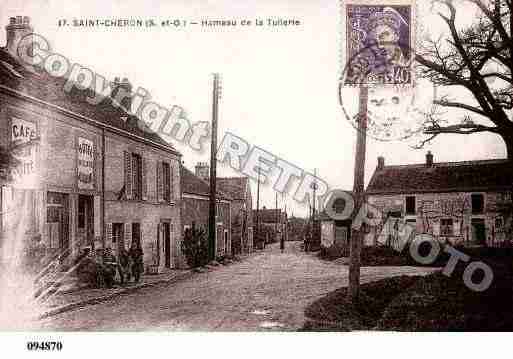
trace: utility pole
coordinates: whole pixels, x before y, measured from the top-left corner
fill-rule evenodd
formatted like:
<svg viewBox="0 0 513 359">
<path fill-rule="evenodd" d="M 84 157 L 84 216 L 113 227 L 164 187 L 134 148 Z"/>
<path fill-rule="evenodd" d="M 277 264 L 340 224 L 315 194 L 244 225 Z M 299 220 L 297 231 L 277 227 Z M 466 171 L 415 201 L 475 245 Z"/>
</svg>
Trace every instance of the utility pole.
<svg viewBox="0 0 513 359">
<path fill-rule="evenodd" d="M 284 229 L 283 235 L 285 236 L 284 240 L 287 240 L 289 237 L 289 218 L 287 214 L 287 202 L 285 202 L 285 231 Z"/>
<path fill-rule="evenodd" d="M 368 88 L 362 85 L 359 89 L 359 101 L 358 126 L 355 159 L 353 192 L 355 200 L 355 213 L 358 213 L 364 204 L 365 200 L 364 187 L 365 161 L 366 151 L 367 110 L 368 94 Z M 352 303 L 357 303 L 359 298 L 360 278 L 360 264 L 361 248 L 364 237 L 364 229 L 365 223 L 359 229 L 352 229 L 350 241 L 349 281 L 349 286 L 348 295 Z"/>
<path fill-rule="evenodd" d="M 314 174 L 313 193 L 313 205 L 312 220 L 315 221 L 316 200 L 317 179 L 317 169 L 314 169 Z"/>
<path fill-rule="evenodd" d="M 214 260 L 216 251 L 215 244 L 215 240 L 217 232 L 216 223 L 216 175 L 217 153 L 217 134 L 218 112 L 219 88 L 219 74 L 215 73 L 213 75 L 213 92 L 212 115 L 211 151 L 210 162 L 210 185 L 209 208 L 209 240 L 208 245 L 209 253 L 209 259 Z"/>
<path fill-rule="evenodd" d="M 259 206 L 260 186 L 260 167 L 256 167 L 258 168 L 257 184 L 257 198 L 256 223 L 256 239 L 259 244 L 260 244 L 260 223 Z"/>
<path fill-rule="evenodd" d="M 317 185 L 317 170 L 315 167 L 314 172 L 314 182 L 312 186 L 313 188 L 312 210 L 311 234 L 310 239 L 310 243 L 309 245 L 311 249 L 314 239 L 316 232 L 315 218 L 316 204 L 316 190 L 318 186 Z"/>
<path fill-rule="evenodd" d="M 275 240 L 278 240 L 278 222 L 280 217 L 278 211 L 278 205 L 277 192 L 275 192 Z"/>
</svg>

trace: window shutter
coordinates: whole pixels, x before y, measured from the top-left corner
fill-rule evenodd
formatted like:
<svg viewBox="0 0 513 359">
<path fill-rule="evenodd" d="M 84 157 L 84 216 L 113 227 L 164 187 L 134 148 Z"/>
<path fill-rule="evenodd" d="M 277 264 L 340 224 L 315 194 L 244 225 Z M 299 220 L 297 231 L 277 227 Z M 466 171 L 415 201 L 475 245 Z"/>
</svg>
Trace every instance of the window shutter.
<svg viewBox="0 0 513 359">
<path fill-rule="evenodd" d="M 173 167 L 170 162 L 169 166 L 170 176 L 170 185 L 169 183 L 170 189 L 170 200 L 173 201 L 175 197 L 174 194 L 174 174 Z"/>
<path fill-rule="evenodd" d="M 127 151 L 124 151 L 124 176 L 125 190 L 125 194 L 127 199 L 132 199 L 132 187 L 133 189 L 132 176 L 131 153 Z"/>
<path fill-rule="evenodd" d="M 161 223 L 158 223 L 157 226 L 157 232 L 156 251 L 156 264 L 159 265 L 160 265 L 160 258 L 161 254 L 160 250 L 161 246 L 160 244 L 161 242 L 161 238 L 163 238 L 162 232 L 163 228 L 163 227 Z"/>
<path fill-rule="evenodd" d="M 145 157 L 141 157 L 141 179 L 142 185 L 141 183 L 142 189 L 142 200 L 147 200 L 147 179 L 146 177 L 147 161 Z"/>
<path fill-rule="evenodd" d="M 126 246 L 129 247 L 131 246 L 132 242 L 132 227 L 131 223 L 125 223 L 124 228 L 124 236 L 125 240 L 124 241 Z"/>
<path fill-rule="evenodd" d="M 112 247 L 113 231 L 113 224 L 111 223 L 106 223 L 106 247 Z"/>
<path fill-rule="evenodd" d="M 157 181 L 157 187 L 156 185 L 157 193 L 157 201 L 159 202 L 163 202 L 163 194 L 164 190 L 163 181 L 163 162 L 159 161 L 157 163 L 157 177 L 156 175 Z"/>
</svg>

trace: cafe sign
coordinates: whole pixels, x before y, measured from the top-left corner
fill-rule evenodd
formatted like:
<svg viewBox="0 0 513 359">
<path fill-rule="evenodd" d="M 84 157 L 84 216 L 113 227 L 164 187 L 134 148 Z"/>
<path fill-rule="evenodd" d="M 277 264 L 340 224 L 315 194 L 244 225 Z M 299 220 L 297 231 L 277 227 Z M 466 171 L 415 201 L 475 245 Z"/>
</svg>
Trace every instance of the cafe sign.
<svg viewBox="0 0 513 359">
<path fill-rule="evenodd" d="M 37 140 L 37 128 L 35 123 L 14 117 L 11 117 L 11 141 L 14 148 L 13 156 L 18 160 L 18 164 L 12 171 L 14 181 L 13 186 L 21 188 L 37 188 L 36 165 L 36 146 L 29 143 Z"/>
<path fill-rule="evenodd" d="M 86 189 L 93 190 L 95 185 L 94 180 L 94 142 L 85 138 L 79 137 L 78 138 L 77 154 L 78 162 L 77 170 L 78 176 L 78 189 Z"/>
</svg>

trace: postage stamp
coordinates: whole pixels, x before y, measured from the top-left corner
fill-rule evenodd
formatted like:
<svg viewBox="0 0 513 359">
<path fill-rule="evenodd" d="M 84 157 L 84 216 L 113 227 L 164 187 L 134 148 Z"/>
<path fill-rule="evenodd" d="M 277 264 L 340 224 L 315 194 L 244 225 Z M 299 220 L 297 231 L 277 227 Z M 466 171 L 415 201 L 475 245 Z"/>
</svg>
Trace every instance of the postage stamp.
<svg viewBox="0 0 513 359">
<path fill-rule="evenodd" d="M 412 1 L 395 1 L 373 2 L 349 1 L 344 3 L 345 41 L 345 64 L 347 68 L 345 72 L 344 85 L 349 86 L 384 86 L 389 85 L 414 86 L 414 77 L 412 66 L 414 55 L 413 47 L 414 37 L 414 7 Z"/>
<path fill-rule="evenodd" d="M 392 141 L 408 139 L 421 132 L 424 115 L 432 103 L 432 97 L 424 94 L 434 94 L 432 84 L 416 79 L 414 66 L 416 27 L 416 3 L 412 0 L 347 0 L 341 2 L 341 57 L 342 71 L 339 82 L 339 101 L 345 118 L 357 129 L 361 108 L 361 92 L 357 95 L 357 88 L 365 87 L 365 109 L 367 117 L 366 134 L 378 141 Z"/>
</svg>

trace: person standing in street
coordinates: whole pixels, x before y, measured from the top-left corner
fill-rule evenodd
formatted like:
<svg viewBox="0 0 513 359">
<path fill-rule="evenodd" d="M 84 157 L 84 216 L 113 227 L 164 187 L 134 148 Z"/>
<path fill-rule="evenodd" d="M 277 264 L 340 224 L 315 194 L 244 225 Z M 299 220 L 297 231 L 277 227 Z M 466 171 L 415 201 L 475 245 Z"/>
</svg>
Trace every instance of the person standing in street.
<svg viewBox="0 0 513 359">
<path fill-rule="evenodd" d="M 116 258 L 112 253 L 111 248 L 106 248 L 105 252 L 103 255 L 103 272 L 104 282 L 107 288 L 112 288 L 114 284 L 114 280 L 116 272 L 118 265 Z"/>
<path fill-rule="evenodd" d="M 129 254 L 129 255 L 132 260 L 132 274 L 136 283 L 139 282 L 141 274 L 142 274 L 144 268 L 143 261 L 143 252 L 139 242 L 133 242 L 130 249 Z"/>
<path fill-rule="evenodd" d="M 131 277 L 130 273 L 131 265 L 131 260 L 129 255 L 125 248 L 122 248 L 120 251 L 118 261 L 118 270 L 119 272 L 121 285 L 125 285 L 125 279 L 127 283 L 130 281 L 130 277 Z"/>
</svg>

